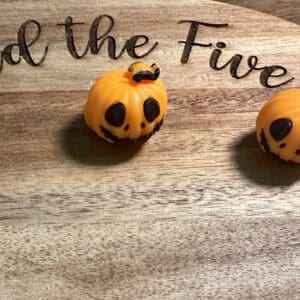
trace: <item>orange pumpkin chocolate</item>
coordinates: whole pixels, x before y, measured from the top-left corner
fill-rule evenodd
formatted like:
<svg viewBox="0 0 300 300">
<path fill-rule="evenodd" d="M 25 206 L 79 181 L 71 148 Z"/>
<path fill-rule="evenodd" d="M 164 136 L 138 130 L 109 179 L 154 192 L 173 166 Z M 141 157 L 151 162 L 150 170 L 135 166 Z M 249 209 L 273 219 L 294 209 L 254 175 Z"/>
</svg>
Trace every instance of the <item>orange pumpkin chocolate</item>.
<svg viewBox="0 0 300 300">
<path fill-rule="evenodd" d="M 160 70 L 156 64 L 149 66 L 139 62 L 135 62 L 127 69 L 122 69 L 111 71 L 96 80 L 89 92 L 88 99 L 84 109 L 84 115 L 87 125 L 100 136 L 110 142 L 114 142 L 143 139 L 150 137 L 155 131 L 159 130 L 167 111 L 167 95 L 166 88 L 162 81 L 158 79 Z"/>
<path fill-rule="evenodd" d="M 300 164 L 300 89 L 291 89 L 281 92 L 264 105 L 259 114 L 256 121 L 256 128 L 257 138 L 263 151 L 272 153 L 278 156 L 285 161 L 292 161 Z"/>
</svg>

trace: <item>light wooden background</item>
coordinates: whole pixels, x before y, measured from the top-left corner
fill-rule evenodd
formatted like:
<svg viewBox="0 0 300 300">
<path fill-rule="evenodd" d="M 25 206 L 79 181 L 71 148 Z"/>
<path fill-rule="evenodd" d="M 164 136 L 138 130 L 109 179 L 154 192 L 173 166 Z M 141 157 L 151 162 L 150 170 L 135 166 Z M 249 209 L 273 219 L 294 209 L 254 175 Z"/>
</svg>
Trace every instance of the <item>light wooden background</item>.
<svg viewBox="0 0 300 300">
<path fill-rule="evenodd" d="M 230 28 L 219 30 L 204 28 L 199 36 L 206 42 L 224 40 L 228 45 L 223 61 L 236 53 L 258 56 L 262 64 L 283 64 L 296 79 L 289 87 L 300 85 L 300 26 L 267 15 L 230 5 L 209 1 L 168 1 L 156 0 L 142 4 L 137 0 L 125 5 L 123 1 L 1 1 L 0 16 L 0 48 L 13 41 L 18 26 L 27 19 L 34 18 L 44 26 L 37 51 L 46 40 L 50 41 L 49 53 L 42 67 L 34 68 L 25 65 L 5 66 L 0 78 L 0 246 L 0 299 L 299 299 L 300 290 L 299 249 L 299 228 L 300 167 L 271 160 L 260 151 L 254 136 L 255 118 L 262 105 L 279 90 L 260 87 L 257 72 L 241 81 L 230 79 L 227 70 L 219 72 L 208 69 L 209 49 L 194 49 L 189 64 L 180 65 L 182 45 L 176 42 L 186 37 L 188 24 L 175 24 L 182 19 L 192 19 L 215 23 L 229 22 Z M 132 61 L 126 54 L 118 61 L 109 60 L 105 52 L 97 56 L 90 55 L 79 61 L 73 59 L 65 49 L 63 30 L 52 27 L 68 16 L 85 23 L 77 32 L 79 45 L 85 45 L 89 25 L 99 12 L 114 16 L 116 23 L 113 33 L 120 43 L 136 33 L 147 34 L 152 42 L 159 40 L 159 47 L 144 61 L 160 63 L 169 92 L 169 112 L 163 128 L 141 147 L 129 146 L 119 149 L 101 141 L 84 125 L 82 111 L 90 82 L 107 69 L 126 66 Z"/>
</svg>

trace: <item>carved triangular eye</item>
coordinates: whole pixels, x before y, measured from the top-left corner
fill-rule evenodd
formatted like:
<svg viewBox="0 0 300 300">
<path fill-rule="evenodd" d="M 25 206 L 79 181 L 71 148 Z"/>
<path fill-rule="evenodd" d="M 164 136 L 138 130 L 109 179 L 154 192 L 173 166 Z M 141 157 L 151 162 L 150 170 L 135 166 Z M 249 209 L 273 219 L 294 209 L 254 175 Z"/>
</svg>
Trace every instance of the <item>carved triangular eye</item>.
<svg viewBox="0 0 300 300">
<path fill-rule="evenodd" d="M 278 119 L 273 122 L 272 123 L 270 127 L 270 132 L 273 138 L 277 141 L 281 140 L 287 136 L 292 129 L 293 125 L 293 122 L 289 119 L 285 118 L 281 118 L 279 119 Z"/>
</svg>

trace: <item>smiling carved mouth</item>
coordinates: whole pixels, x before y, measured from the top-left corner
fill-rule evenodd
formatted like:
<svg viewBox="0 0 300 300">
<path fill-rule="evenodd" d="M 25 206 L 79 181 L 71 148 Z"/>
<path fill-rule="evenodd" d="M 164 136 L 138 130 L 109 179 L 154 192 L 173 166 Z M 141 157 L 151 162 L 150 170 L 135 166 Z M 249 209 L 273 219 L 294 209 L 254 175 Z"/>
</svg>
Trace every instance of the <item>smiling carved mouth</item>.
<svg viewBox="0 0 300 300">
<path fill-rule="evenodd" d="M 156 132 L 161 128 L 164 119 L 162 117 L 162 120 L 158 123 L 150 134 L 146 135 L 144 135 L 136 139 L 124 138 L 120 138 L 111 133 L 110 131 L 101 125 L 100 124 L 100 129 L 102 133 L 103 133 L 105 137 L 113 142 L 118 143 L 129 143 L 133 142 L 142 141 L 143 142 L 147 140 Z"/>
</svg>

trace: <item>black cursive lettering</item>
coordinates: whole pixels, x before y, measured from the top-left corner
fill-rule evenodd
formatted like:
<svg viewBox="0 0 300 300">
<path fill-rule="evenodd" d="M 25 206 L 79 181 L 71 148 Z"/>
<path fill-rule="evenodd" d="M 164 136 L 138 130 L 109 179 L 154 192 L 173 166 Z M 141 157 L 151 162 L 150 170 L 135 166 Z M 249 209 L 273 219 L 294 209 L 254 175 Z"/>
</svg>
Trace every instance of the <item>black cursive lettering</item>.
<svg viewBox="0 0 300 300">
<path fill-rule="evenodd" d="M 158 44 L 156 41 L 153 46 L 147 51 L 142 54 L 138 55 L 135 50 L 135 49 L 143 46 L 149 43 L 149 39 L 147 36 L 143 35 L 137 35 L 132 37 L 126 42 L 126 48 L 129 56 L 137 59 L 142 58 L 146 56 L 152 52 L 156 47 Z M 142 43 L 138 44 L 137 43 L 139 39 L 143 39 L 144 40 Z"/>
<path fill-rule="evenodd" d="M 81 54 L 79 54 L 75 45 L 73 29 L 74 24 L 75 25 L 80 25 L 85 24 L 81 22 L 77 23 L 73 23 L 73 20 L 71 16 L 67 17 L 66 16 L 65 23 L 61 24 L 62 23 L 57 24 L 57 26 L 64 26 L 65 28 L 66 44 L 70 54 L 75 58 L 79 59 L 84 57 L 87 53 L 89 48 L 89 43 L 87 43 L 86 47 L 83 53 Z"/>
<path fill-rule="evenodd" d="M 184 64 L 188 62 L 191 51 L 193 46 L 211 47 L 212 45 L 211 43 L 207 44 L 200 43 L 196 43 L 195 40 L 199 26 L 200 25 L 204 25 L 204 26 L 220 28 L 221 27 L 226 27 L 229 25 L 227 24 L 215 24 L 190 20 L 183 20 L 178 22 L 178 24 L 186 23 L 190 23 L 190 26 L 186 41 L 179 41 L 179 43 L 183 43 L 185 44 L 183 52 L 181 58 L 181 63 Z"/>
<path fill-rule="evenodd" d="M 272 65 L 274 66 L 269 66 L 264 68 L 260 75 L 260 81 L 263 86 L 270 88 L 274 88 L 279 87 L 283 85 L 287 84 L 294 80 L 294 78 L 293 77 L 285 81 L 275 85 L 271 85 L 269 82 L 269 79 L 273 77 L 277 78 L 278 77 L 282 77 L 286 75 L 287 74 L 287 70 L 283 67 L 282 66 Z M 280 74 L 272 74 L 279 70 L 282 71 Z"/>
<path fill-rule="evenodd" d="M 15 65 L 19 63 L 20 63 L 21 59 L 20 57 L 19 44 L 14 43 L 6 46 L 3 51 L 3 58 L 7 63 L 11 65 Z M 16 47 L 18 48 L 18 59 L 16 60 L 13 59 L 13 54 L 12 56 L 13 48 Z"/>
<path fill-rule="evenodd" d="M 19 53 L 20 55 L 29 65 L 34 66 L 38 66 L 42 64 L 46 57 L 48 50 L 48 45 L 46 45 L 44 52 L 40 60 L 36 62 L 33 59 L 29 50 L 32 45 L 39 39 L 41 32 L 41 27 L 39 23 L 37 21 L 33 20 L 28 20 L 21 25 L 18 31 L 17 37 L 19 49 Z M 26 34 L 26 29 L 28 25 L 35 25 L 37 30 L 35 37 L 29 42 L 27 41 Z"/>
<path fill-rule="evenodd" d="M 230 65 L 230 74 L 233 78 L 240 79 L 244 78 L 249 75 L 252 71 L 256 70 L 261 70 L 260 79 L 260 83 L 265 87 L 272 88 L 281 86 L 290 82 L 295 79 L 293 78 L 276 85 L 272 85 L 268 82 L 270 77 L 281 77 L 286 75 L 287 71 L 284 67 L 280 66 L 269 66 L 259 67 L 257 66 L 258 62 L 258 58 L 255 56 L 249 56 L 247 60 L 247 64 L 249 68 L 244 74 L 238 76 L 238 69 L 242 61 L 243 57 L 241 54 L 237 54 L 232 57 L 224 64 L 220 66 L 218 65 L 218 61 L 222 53 L 221 49 L 227 48 L 225 42 L 218 42 L 217 45 L 218 49 L 214 49 L 211 54 L 209 62 L 210 67 L 215 70 L 222 70 L 226 68 L 226 67 Z M 279 70 L 283 71 L 279 74 L 272 74 Z"/>
<path fill-rule="evenodd" d="M 79 59 L 84 57 L 90 48 L 91 54 L 95 55 L 99 53 L 103 45 L 107 40 L 107 45 L 109 59 L 119 59 L 126 50 L 129 56 L 133 58 L 142 58 L 146 56 L 154 50 L 158 43 L 157 42 L 147 51 L 142 54 L 138 55 L 135 49 L 143 46 L 149 43 L 149 39 L 146 35 L 136 35 L 128 39 L 125 43 L 121 49 L 119 53 L 117 53 L 117 47 L 115 38 L 109 34 L 113 28 L 114 24 L 114 20 L 111 16 L 107 15 L 99 15 L 92 23 L 90 27 L 89 34 L 89 39 L 85 49 L 83 53 L 79 54 L 77 50 L 75 45 L 73 29 L 73 25 L 78 24 L 84 24 L 82 23 L 73 23 L 72 17 L 67 17 L 64 24 L 56 24 L 59 26 L 65 26 L 66 41 L 68 50 L 73 57 Z M 100 25 L 105 19 L 109 21 L 108 27 L 102 34 L 98 36 L 98 29 Z M 142 40 L 142 42 L 138 41 Z"/>
</svg>

